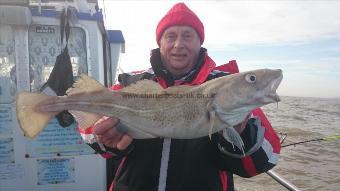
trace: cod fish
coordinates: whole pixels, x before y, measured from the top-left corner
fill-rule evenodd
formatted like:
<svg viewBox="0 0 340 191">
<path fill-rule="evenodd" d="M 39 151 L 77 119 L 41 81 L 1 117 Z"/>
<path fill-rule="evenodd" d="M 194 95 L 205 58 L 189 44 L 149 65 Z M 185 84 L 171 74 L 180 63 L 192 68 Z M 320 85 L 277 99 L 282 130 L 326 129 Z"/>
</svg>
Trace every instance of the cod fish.
<svg viewBox="0 0 340 191">
<path fill-rule="evenodd" d="M 141 80 L 118 91 L 109 90 L 93 79 L 83 74 L 67 92 L 67 96 L 50 96 L 40 93 L 19 92 L 16 98 L 16 108 L 17 116 L 20 126 L 27 137 L 34 138 L 47 124 L 55 115 L 64 110 L 68 110 L 75 118 L 79 127 L 85 129 L 92 126 L 101 116 L 118 117 L 121 123 L 126 127 L 125 132 L 134 138 L 139 139 L 162 137 L 184 139 L 196 138 L 206 136 L 216 132 L 223 131 L 223 136 L 231 143 L 243 151 L 243 142 L 240 136 L 233 127 L 243 121 L 253 109 L 271 103 L 280 101 L 276 91 L 282 79 L 282 70 L 261 69 L 241 73 L 233 74 L 208 81 L 200 85 L 193 86 L 185 85 L 175 86 L 164 89 L 156 82 L 149 80 Z"/>
</svg>

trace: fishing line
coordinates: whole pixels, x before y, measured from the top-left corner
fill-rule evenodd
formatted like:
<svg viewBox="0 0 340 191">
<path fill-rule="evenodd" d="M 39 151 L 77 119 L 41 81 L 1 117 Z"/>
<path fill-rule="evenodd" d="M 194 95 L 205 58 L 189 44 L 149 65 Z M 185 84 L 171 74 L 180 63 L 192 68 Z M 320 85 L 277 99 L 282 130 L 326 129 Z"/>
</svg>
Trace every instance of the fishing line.
<svg viewBox="0 0 340 191">
<path fill-rule="evenodd" d="M 329 136 L 320 138 L 311 139 L 309 140 L 301 141 L 297 142 L 284 145 L 281 145 L 282 148 L 286 147 L 293 146 L 306 143 L 310 142 L 323 141 L 328 141 L 333 140 L 340 139 L 340 135 L 331 135 L 333 136 Z M 281 144 L 283 142 L 282 140 Z"/>
</svg>

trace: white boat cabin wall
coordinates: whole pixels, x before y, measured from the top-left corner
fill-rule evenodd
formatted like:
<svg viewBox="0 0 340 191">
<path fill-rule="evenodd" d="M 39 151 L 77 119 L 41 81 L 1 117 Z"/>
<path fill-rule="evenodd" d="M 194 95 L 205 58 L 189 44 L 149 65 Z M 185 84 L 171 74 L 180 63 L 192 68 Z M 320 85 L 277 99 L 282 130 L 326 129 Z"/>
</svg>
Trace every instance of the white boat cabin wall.
<svg viewBox="0 0 340 191">
<path fill-rule="evenodd" d="M 106 86 L 111 86 L 115 81 L 121 54 L 124 53 L 124 38 L 120 30 L 106 30 L 103 21 L 103 14 L 97 5 L 97 0 L 29 0 L 0 0 L 0 190 L 10 191 L 15 190 L 55 191 L 64 190 L 107 190 L 106 175 L 106 161 L 96 154 L 88 145 L 84 144 L 76 130 L 76 123 L 63 129 L 56 120 L 52 120 L 44 131 L 33 140 L 26 138 L 17 123 L 15 108 L 15 96 L 18 91 L 39 91 L 48 78 L 54 66 L 57 57 L 63 50 L 66 44 L 65 35 L 61 41 L 60 12 L 66 7 L 73 9 L 73 16 L 70 21 L 70 33 L 68 41 L 68 48 L 72 66 L 73 74 L 75 78 L 83 73 L 93 77 Z"/>
</svg>

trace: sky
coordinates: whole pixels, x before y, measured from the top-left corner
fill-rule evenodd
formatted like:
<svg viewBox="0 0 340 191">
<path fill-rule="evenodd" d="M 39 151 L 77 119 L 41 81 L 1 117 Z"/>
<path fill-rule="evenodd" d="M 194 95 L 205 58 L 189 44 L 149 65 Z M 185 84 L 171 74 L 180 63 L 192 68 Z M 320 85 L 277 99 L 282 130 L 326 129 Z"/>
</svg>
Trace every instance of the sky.
<svg viewBox="0 0 340 191">
<path fill-rule="evenodd" d="M 242 0 L 192 0 L 183 2 L 196 13 L 203 23 L 205 28 L 205 41 L 202 46 L 208 49 L 209 56 L 219 65 L 226 63 L 230 60 L 236 60 L 241 71 L 246 71 L 263 68 L 282 69 L 284 78 L 278 90 L 279 94 L 285 96 L 320 97 L 329 98 L 340 97 L 340 1 L 332 0 L 297 0 L 293 1 L 265 0 L 254 0 L 250 1 Z M 155 38 L 155 30 L 159 21 L 174 4 L 179 1 L 168 0 L 138 1 L 127 0 L 123 1 L 113 0 L 98 0 L 103 11 L 106 29 L 121 30 L 125 39 L 125 52 L 120 59 L 120 70 L 124 72 L 146 69 L 150 67 L 149 58 L 151 50 L 158 47 Z"/>
</svg>

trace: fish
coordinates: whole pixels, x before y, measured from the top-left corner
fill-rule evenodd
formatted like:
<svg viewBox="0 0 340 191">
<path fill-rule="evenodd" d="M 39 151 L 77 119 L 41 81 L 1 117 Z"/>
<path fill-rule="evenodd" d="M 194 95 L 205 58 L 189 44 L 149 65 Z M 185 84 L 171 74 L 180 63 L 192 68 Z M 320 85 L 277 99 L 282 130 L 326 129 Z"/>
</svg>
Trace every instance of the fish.
<svg viewBox="0 0 340 191">
<path fill-rule="evenodd" d="M 18 122 L 26 137 L 33 138 L 39 134 L 53 117 L 61 111 L 68 110 L 74 117 L 78 124 L 79 128 L 86 129 L 90 127 L 103 116 L 120 118 L 120 123 L 125 127 L 124 132 L 136 139 L 145 139 L 158 137 L 184 139 L 198 138 L 211 135 L 217 132 L 222 132 L 223 137 L 234 146 L 243 151 L 244 144 L 239 134 L 233 127 L 247 118 L 253 109 L 272 103 L 281 101 L 276 91 L 283 77 L 281 69 L 258 69 L 229 75 L 210 80 L 200 85 L 182 85 L 163 88 L 156 82 L 151 80 L 142 80 L 118 90 L 109 90 L 94 79 L 83 73 L 68 91 L 66 96 L 51 96 L 34 92 L 19 92 L 16 97 L 16 110 Z"/>
</svg>

